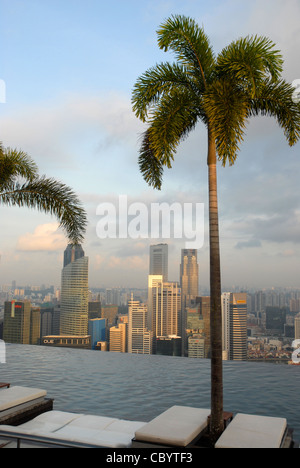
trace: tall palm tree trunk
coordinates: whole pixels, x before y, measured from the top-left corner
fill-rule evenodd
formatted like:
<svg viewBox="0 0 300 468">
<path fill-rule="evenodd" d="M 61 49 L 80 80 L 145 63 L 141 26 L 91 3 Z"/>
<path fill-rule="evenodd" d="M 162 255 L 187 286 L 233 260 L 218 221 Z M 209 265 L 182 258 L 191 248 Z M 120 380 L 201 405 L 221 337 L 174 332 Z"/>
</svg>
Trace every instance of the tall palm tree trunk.
<svg viewBox="0 0 300 468">
<path fill-rule="evenodd" d="M 214 137 L 210 129 L 208 132 L 208 158 L 209 190 L 209 227 L 210 249 L 210 284 L 211 306 L 210 318 L 211 340 L 211 410 L 210 435 L 212 442 L 216 441 L 224 430 L 223 415 L 223 373 L 222 350 L 222 323 L 221 300 L 221 282 L 220 259 L 219 234 L 218 209 L 217 188 L 216 146 Z"/>
</svg>

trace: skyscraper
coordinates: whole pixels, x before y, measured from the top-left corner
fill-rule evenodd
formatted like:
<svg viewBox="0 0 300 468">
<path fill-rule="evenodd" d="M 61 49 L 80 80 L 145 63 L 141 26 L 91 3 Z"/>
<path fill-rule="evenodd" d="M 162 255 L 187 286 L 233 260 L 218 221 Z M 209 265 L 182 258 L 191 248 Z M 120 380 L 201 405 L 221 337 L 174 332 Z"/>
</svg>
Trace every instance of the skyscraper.
<svg viewBox="0 0 300 468">
<path fill-rule="evenodd" d="M 247 293 L 224 293 L 222 297 L 223 333 L 223 349 L 228 356 L 228 360 L 237 360 L 242 361 L 247 360 Z"/>
<path fill-rule="evenodd" d="M 149 275 L 163 275 L 163 281 L 168 281 L 168 244 L 159 244 L 150 246 L 150 262 Z"/>
<path fill-rule="evenodd" d="M 197 249 L 182 249 L 181 254 L 180 277 L 181 288 L 182 302 L 183 307 L 188 307 L 191 305 L 191 301 L 195 300 L 198 295 L 198 272 L 197 253 Z"/>
<path fill-rule="evenodd" d="M 82 246 L 78 244 L 77 245 L 69 244 L 64 252 L 64 267 L 80 258 L 84 257 L 85 254 L 84 253 Z"/>
<path fill-rule="evenodd" d="M 183 355 L 187 354 L 187 339 L 185 331 L 187 328 L 187 308 L 190 307 L 195 300 L 198 295 L 198 274 L 197 251 L 196 249 L 182 249 L 181 252 L 180 277 L 181 293 L 181 318 L 182 342 L 183 350 L 182 348 Z"/>
<path fill-rule="evenodd" d="M 128 336 L 128 353 L 145 354 L 151 354 L 152 352 L 153 333 L 147 327 L 147 305 L 142 304 L 138 301 L 133 300 L 133 296 L 129 302 Z"/>
<path fill-rule="evenodd" d="M 60 331 L 62 335 L 87 335 L 88 331 L 88 302 L 89 298 L 88 293 L 88 257 L 84 256 L 84 251 L 80 245 L 68 245 L 64 255 L 64 267 L 62 271 L 61 298 L 61 324 Z"/>
<path fill-rule="evenodd" d="M 177 282 L 162 282 L 156 281 L 152 286 L 152 329 L 154 337 L 175 335 L 181 337 L 181 291 Z"/>
<path fill-rule="evenodd" d="M 200 296 L 196 298 L 197 305 L 198 303 L 199 305 L 199 309 L 200 315 L 203 319 L 203 330 L 205 338 L 205 358 L 210 358 L 211 356 L 211 343 L 210 322 L 210 297 L 208 296 Z"/>
<path fill-rule="evenodd" d="M 148 278 L 148 306 L 147 321 L 147 325 L 149 330 L 153 331 L 153 323 L 154 319 L 153 312 L 153 289 L 160 287 L 163 283 L 163 276 L 161 275 L 149 275 Z"/>
<path fill-rule="evenodd" d="M 93 319 L 89 319 L 88 324 L 88 333 L 91 337 L 91 345 L 92 349 L 96 349 L 97 343 L 100 342 L 106 341 L 106 320 L 104 319 L 99 318 L 95 318 Z"/>
<path fill-rule="evenodd" d="M 31 311 L 31 304 L 28 300 L 24 302 L 12 300 L 14 301 L 5 302 L 4 318 L 3 337 L 4 341 L 8 343 L 26 344 L 30 344 L 30 333 Z"/>
<path fill-rule="evenodd" d="M 223 360 L 229 360 L 230 338 L 230 298 L 231 292 L 227 292 L 222 294 L 221 298 L 222 310 L 222 344 L 223 356 Z"/>
<path fill-rule="evenodd" d="M 110 352 L 116 352 L 125 353 L 127 350 L 127 324 L 125 323 L 120 323 L 119 322 L 118 327 L 111 327 L 109 331 L 110 335 L 110 339 L 109 340 L 110 344 L 109 348 Z"/>
</svg>

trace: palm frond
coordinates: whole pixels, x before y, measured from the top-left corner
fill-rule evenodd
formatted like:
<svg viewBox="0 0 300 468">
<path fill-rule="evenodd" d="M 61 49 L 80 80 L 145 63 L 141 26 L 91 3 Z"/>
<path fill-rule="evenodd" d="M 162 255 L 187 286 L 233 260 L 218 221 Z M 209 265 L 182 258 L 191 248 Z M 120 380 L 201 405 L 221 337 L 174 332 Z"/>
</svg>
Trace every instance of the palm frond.
<svg viewBox="0 0 300 468">
<path fill-rule="evenodd" d="M 83 240 L 87 222 L 86 214 L 77 197 L 74 193 L 71 188 L 51 178 L 41 177 L 23 184 L 13 181 L 6 186 L 6 190 L 0 192 L 0 205 L 16 206 L 23 207 L 34 208 L 57 217 L 60 222 L 60 226 L 65 230 L 71 243 L 79 243 Z"/>
<path fill-rule="evenodd" d="M 259 93 L 255 98 L 251 100 L 250 105 L 249 116 L 255 116 L 259 115 L 275 117 L 279 125 L 284 131 L 285 136 L 290 146 L 293 146 L 300 138 L 300 104 L 295 102 L 293 98 L 294 89 L 292 85 L 283 80 L 276 82 L 269 80 L 265 80 L 263 84 L 260 86 Z"/>
<path fill-rule="evenodd" d="M 255 96 L 256 90 L 262 81 L 269 77 L 274 81 L 279 79 L 283 69 L 283 60 L 280 52 L 275 49 L 275 44 L 269 39 L 265 37 L 253 36 L 247 36 L 231 43 L 228 47 L 224 48 L 217 57 L 216 72 L 219 77 L 226 76 L 238 82 L 241 87 Z"/>
<path fill-rule="evenodd" d="M 152 110 L 147 131 L 144 133 L 140 152 L 139 163 L 142 174 L 147 183 L 153 187 L 160 189 L 161 185 L 163 170 L 163 166 L 171 168 L 177 148 L 179 145 L 195 127 L 199 119 L 205 120 L 206 116 L 202 113 L 198 98 L 192 93 L 176 91 L 174 90 L 172 94 L 163 96 Z"/>
<path fill-rule="evenodd" d="M 176 90 L 171 96 L 167 95 L 162 97 L 156 106 L 151 115 L 149 134 L 151 139 L 151 144 L 155 153 L 157 158 L 170 169 L 179 144 L 184 140 L 195 127 L 201 116 L 204 120 L 206 116 L 202 112 L 200 101 L 193 93 L 183 92 Z"/>
<path fill-rule="evenodd" d="M 165 51 L 171 50 L 175 53 L 176 59 L 188 69 L 197 70 L 204 87 L 209 79 L 215 64 L 215 57 L 208 37 L 202 28 L 191 18 L 180 15 L 172 15 L 166 22 L 162 24 L 157 32 L 158 36 L 158 44 L 161 49 Z"/>
<path fill-rule="evenodd" d="M 22 177 L 28 180 L 34 180 L 38 174 L 38 170 L 37 166 L 33 160 L 29 157 L 27 153 L 17 150 L 18 149 L 4 148 L 0 144 L 0 190 L 10 181 L 14 178 L 18 177 Z"/>
<path fill-rule="evenodd" d="M 225 167 L 227 161 L 231 165 L 235 163 L 240 144 L 243 140 L 244 132 L 247 121 L 248 115 L 249 100 L 242 90 L 236 87 L 231 80 L 221 79 L 214 82 L 208 89 L 204 96 L 204 108 L 211 126 L 212 126 L 216 142 L 217 150 L 219 158 Z"/>
<path fill-rule="evenodd" d="M 143 75 L 140 76 L 134 86 L 132 94 L 132 100 L 133 110 L 138 118 L 145 122 L 147 118 L 150 109 L 157 104 L 162 96 L 166 95 L 170 95 L 176 90 L 181 89 L 184 91 L 185 89 L 195 93 L 199 93 L 199 86 L 194 80 L 194 78 L 183 65 L 179 64 L 162 63 L 155 66 L 146 71 Z"/>
<path fill-rule="evenodd" d="M 155 189 L 161 190 L 163 173 L 163 165 L 161 161 L 157 159 L 151 145 L 149 131 L 148 129 L 145 133 L 144 131 L 139 157 L 139 168 L 142 175 L 147 184 Z"/>
</svg>

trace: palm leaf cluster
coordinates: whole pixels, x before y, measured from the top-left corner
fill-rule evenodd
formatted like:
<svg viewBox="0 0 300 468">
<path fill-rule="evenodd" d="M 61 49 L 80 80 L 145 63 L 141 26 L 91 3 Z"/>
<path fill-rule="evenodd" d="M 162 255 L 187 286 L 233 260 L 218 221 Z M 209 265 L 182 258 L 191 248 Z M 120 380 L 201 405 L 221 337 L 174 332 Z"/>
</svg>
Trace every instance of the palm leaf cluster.
<svg viewBox="0 0 300 468">
<path fill-rule="evenodd" d="M 164 165 L 170 169 L 178 146 L 195 127 L 198 122 L 203 122 L 214 135 L 219 160 L 224 164 L 234 164 L 243 139 L 248 121 L 252 116 L 263 115 L 275 117 L 282 128 L 290 145 L 294 145 L 300 136 L 300 107 L 292 98 L 294 90 L 292 86 L 281 78 L 283 67 L 283 59 L 273 42 L 266 37 L 248 36 L 233 42 L 216 56 L 204 31 L 193 19 L 178 15 L 168 19 L 158 30 L 158 45 L 162 50 L 174 52 L 176 61 L 157 64 L 139 77 L 134 87 L 132 97 L 133 109 L 137 117 L 148 124 L 147 129 L 142 136 L 139 159 L 140 170 L 148 184 L 161 190 Z"/>
<path fill-rule="evenodd" d="M 39 176 L 37 165 L 26 153 L 8 148 L 4 148 L 0 143 L 0 205 L 19 206 L 34 208 L 57 217 L 61 226 L 65 231 L 69 239 L 70 243 L 75 244 L 79 243 L 83 240 L 87 222 L 86 214 L 77 197 L 70 187 L 52 178 L 48 178 L 44 176 Z"/>
</svg>

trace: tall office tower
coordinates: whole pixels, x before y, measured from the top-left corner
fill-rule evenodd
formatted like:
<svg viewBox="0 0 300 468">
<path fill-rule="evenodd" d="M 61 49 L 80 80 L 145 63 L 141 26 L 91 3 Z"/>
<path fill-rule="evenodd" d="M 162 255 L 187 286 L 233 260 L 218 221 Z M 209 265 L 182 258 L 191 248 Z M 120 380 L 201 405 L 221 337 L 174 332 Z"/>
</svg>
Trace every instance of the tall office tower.
<svg viewBox="0 0 300 468">
<path fill-rule="evenodd" d="M 247 360 L 247 293 L 226 293 L 222 295 L 223 319 L 223 328 L 226 328 L 223 332 L 224 342 L 225 344 L 227 338 L 227 352 L 229 360 L 237 360 L 242 361 Z M 228 294 L 230 295 L 228 301 Z"/>
<path fill-rule="evenodd" d="M 149 275 L 162 275 L 165 282 L 168 281 L 168 244 L 159 244 L 150 246 L 150 262 Z"/>
<path fill-rule="evenodd" d="M 127 352 L 127 324 L 125 323 L 119 323 L 118 327 L 111 327 L 109 331 L 110 335 L 109 343 L 110 342 L 109 348 L 110 352 L 116 352 L 123 353 Z"/>
<path fill-rule="evenodd" d="M 32 307 L 31 309 L 30 330 L 30 344 L 34 345 L 38 345 L 40 344 L 41 334 L 41 309 L 38 307 Z"/>
<path fill-rule="evenodd" d="M 78 244 L 76 245 L 69 244 L 64 252 L 64 267 L 65 267 L 69 264 L 85 256 L 82 246 Z"/>
<path fill-rule="evenodd" d="M 41 337 L 54 334 L 52 329 L 53 319 L 54 307 L 48 307 L 50 308 L 41 309 L 41 322 L 40 335 Z"/>
<path fill-rule="evenodd" d="M 187 308 L 190 307 L 195 300 L 198 295 L 198 276 L 197 249 L 182 249 L 181 252 L 180 277 L 181 293 L 181 311 L 182 309 L 181 317 L 182 321 L 181 325 L 182 335 L 182 348 L 183 355 L 187 355 L 187 349 L 188 345 L 185 331 L 187 328 Z"/>
<path fill-rule="evenodd" d="M 152 349 L 153 333 L 147 327 L 147 305 L 142 304 L 138 301 L 134 301 L 132 297 L 128 304 L 129 308 L 128 329 L 128 353 L 145 354 L 152 354 Z"/>
<path fill-rule="evenodd" d="M 231 292 L 227 292 L 222 294 L 221 298 L 222 304 L 222 340 L 223 360 L 229 360 L 230 340 L 230 298 Z"/>
<path fill-rule="evenodd" d="M 299 315 L 295 317 L 295 339 L 300 339 L 300 315 Z"/>
<path fill-rule="evenodd" d="M 203 319 L 203 331 L 205 339 L 205 358 L 210 358 L 211 356 L 211 344 L 210 321 L 210 297 L 208 296 L 198 296 L 196 299 L 196 303 L 199 307 L 199 311 L 200 315 Z"/>
<path fill-rule="evenodd" d="M 88 331 L 88 303 L 89 299 L 88 290 L 88 257 L 85 256 L 81 246 L 73 246 L 69 245 L 65 251 L 64 262 L 64 267 L 62 271 L 61 300 L 60 331 L 61 335 L 87 335 Z"/>
<path fill-rule="evenodd" d="M 31 305 L 29 301 L 20 302 L 16 301 L 12 301 L 10 302 L 5 302 L 4 316 L 3 339 L 6 343 L 26 344 L 30 344 L 30 332 L 31 310 Z"/>
<path fill-rule="evenodd" d="M 289 309 L 284 307 L 277 307 L 267 306 L 266 309 L 266 329 L 269 333 L 273 335 L 277 334 L 283 335 L 284 333 L 284 327 L 286 323 L 286 317 L 288 313 L 289 315 Z"/>
<path fill-rule="evenodd" d="M 147 326 L 149 330 L 153 331 L 153 323 L 154 319 L 153 312 L 153 289 L 157 288 L 158 287 L 162 287 L 163 281 L 163 276 L 161 275 L 149 275 L 148 278 L 148 305 L 147 322 Z"/>
<path fill-rule="evenodd" d="M 175 335 L 181 337 L 181 291 L 177 282 L 157 282 L 152 285 L 152 329 L 154 337 Z"/>
<path fill-rule="evenodd" d="M 198 269 L 199 271 L 197 260 L 197 249 L 182 249 L 181 254 L 180 277 L 181 286 L 182 302 L 183 307 L 189 307 L 192 301 L 194 301 L 198 295 Z"/>
<path fill-rule="evenodd" d="M 89 320 L 99 318 L 101 318 L 101 305 L 100 301 L 95 302 L 95 301 L 93 302 L 89 302 L 88 305 L 88 314 Z"/>
</svg>

